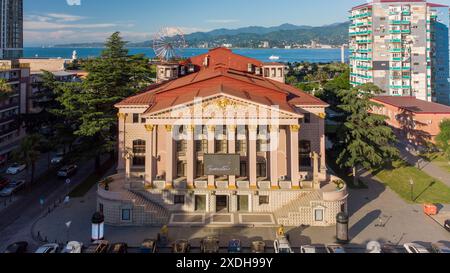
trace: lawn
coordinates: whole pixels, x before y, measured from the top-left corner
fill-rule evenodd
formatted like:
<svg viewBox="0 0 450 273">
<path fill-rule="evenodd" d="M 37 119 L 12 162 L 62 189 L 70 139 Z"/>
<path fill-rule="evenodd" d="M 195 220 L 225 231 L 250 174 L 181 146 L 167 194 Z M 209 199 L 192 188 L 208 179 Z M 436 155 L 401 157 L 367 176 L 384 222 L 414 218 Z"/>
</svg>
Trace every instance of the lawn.
<svg viewBox="0 0 450 273">
<path fill-rule="evenodd" d="M 412 166 L 402 161 L 394 162 L 394 169 L 384 169 L 376 173 L 376 178 L 387 185 L 409 203 L 421 203 L 450 204 L 450 188 L 440 181 L 433 178 L 427 174 Z M 411 190 L 410 179 L 414 180 L 413 200 L 411 200 Z"/>
<path fill-rule="evenodd" d="M 445 170 L 450 173 L 450 160 L 446 159 L 444 155 L 441 153 L 429 153 L 427 154 L 422 154 L 421 157 L 426 160 L 429 161 Z"/>
</svg>

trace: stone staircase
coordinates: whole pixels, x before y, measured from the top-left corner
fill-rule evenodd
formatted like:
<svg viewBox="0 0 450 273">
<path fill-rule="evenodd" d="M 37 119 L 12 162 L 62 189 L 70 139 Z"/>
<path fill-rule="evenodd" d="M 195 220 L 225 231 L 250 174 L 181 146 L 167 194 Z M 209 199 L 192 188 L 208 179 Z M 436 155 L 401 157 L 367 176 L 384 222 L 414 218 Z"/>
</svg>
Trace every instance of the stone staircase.
<svg viewBox="0 0 450 273">
<path fill-rule="evenodd" d="M 321 193 L 317 191 L 303 192 L 299 197 L 274 212 L 274 214 L 278 222 L 278 224 L 286 226 L 299 226 L 303 224 L 309 224 L 311 219 L 302 219 L 306 217 L 311 217 L 311 211 L 306 211 L 312 209 L 312 203 L 316 201 L 319 202 L 322 200 Z"/>
<path fill-rule="evenodd" d="M 167 224 L 169 221 L 170 214 L 165 208 L 160 205 L 155 203 L 150 200 L 144 195 L 139 191 L 129 190 L 125 193 L 128 199 L 132 200 L 134 208 L 134 217 L 133 217 L 138 225 L 153 225 L 158 226 Z"/>
</svg>

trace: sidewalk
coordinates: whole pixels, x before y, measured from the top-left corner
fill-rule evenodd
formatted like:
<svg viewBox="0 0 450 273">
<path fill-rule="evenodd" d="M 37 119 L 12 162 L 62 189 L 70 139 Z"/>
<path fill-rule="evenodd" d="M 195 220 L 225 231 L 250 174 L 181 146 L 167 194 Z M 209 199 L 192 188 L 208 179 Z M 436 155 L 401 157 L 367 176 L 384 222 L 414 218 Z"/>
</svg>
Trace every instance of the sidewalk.
<svg viewBox="0 0 450 273">
<path fill-rule="evenodd" d="M 405 145 L 398 145 L 402 159 L 426 173 L 430 176 L 435 178 L 446 184 L 450 188 L 450 173 L 437 166 L 431 162 L 426 161 L 422 158 L 418 156 L 412 154 L 411 152 L 407 151 Z"/>
</svg>

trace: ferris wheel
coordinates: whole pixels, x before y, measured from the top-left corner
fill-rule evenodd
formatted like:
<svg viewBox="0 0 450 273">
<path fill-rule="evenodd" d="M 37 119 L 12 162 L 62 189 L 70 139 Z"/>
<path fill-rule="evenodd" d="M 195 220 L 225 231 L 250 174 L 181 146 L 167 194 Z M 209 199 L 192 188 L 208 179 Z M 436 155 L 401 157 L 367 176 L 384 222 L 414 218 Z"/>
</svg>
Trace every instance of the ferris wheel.
<svg viewBox="0 0 450 273">
<path fill-rule="evenodd" d="M 167 61 L 175 59 L 181 57 L 181 51 L 187 47 L 184 35 L 180 28 L 174 27 L 164 27 L 159 32 L 154 35 L 153 44 L 153 49 L 157 58 L 158 58 L 162 61 Z"/>
</svg>

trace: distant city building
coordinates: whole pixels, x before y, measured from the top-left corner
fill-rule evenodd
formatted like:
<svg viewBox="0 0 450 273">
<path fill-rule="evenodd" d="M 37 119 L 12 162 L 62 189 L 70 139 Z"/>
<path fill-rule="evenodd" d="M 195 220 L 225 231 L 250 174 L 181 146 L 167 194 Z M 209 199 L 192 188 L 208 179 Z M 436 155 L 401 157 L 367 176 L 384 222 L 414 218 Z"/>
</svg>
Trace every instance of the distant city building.
<svg viewBox="0 0 450 273">
<path fill-rule="evenodd" d="M 0 59 L 15 59 L 20 58 L 23 54 L 23 0 L 0 0 Z"/>
<path fill-rule="evenodd" d="M 222 45 L 223 47 L 228 48 L 232 48 L 233 46 L 233 45 L 229 43 L 226 43 Z"/>
<path fill-rule="evenodd" d="M 262 44 L 262 48 L 270 48 L 270 43 L 268 41 L 264 41 Z"/>
<path fill-rule="evenodd" d="M 450 105 L 449 66 L 449 6 L 428 3 L 424 0 L 407 1 L 375 0 L 373 2 L 355 7 L 351 10 L 350 41 L 351 84 L 355 86 L 370 82 L 374 83 L 384 91 L 383 95 L 398 96 L 414 96 L 421 100 L 438 102 L 444 104 Z"/>
<path fill-rule="evenodd" d="M 11 152 L 19 146 L 21 140 L 25 135 L 25 131 L 20 121 L 20 114 L 27 114 L 27 97 L 30 86 L 30 70 L 27 64 L 21 64 L 17 61 L 4 60 L 0 60 L 0 78 L 5 79 L 12 88 L 12 93 L 6 98 L 0 100 L 0 164 L 3 164 L 9 157 Z"/>
</svg>

